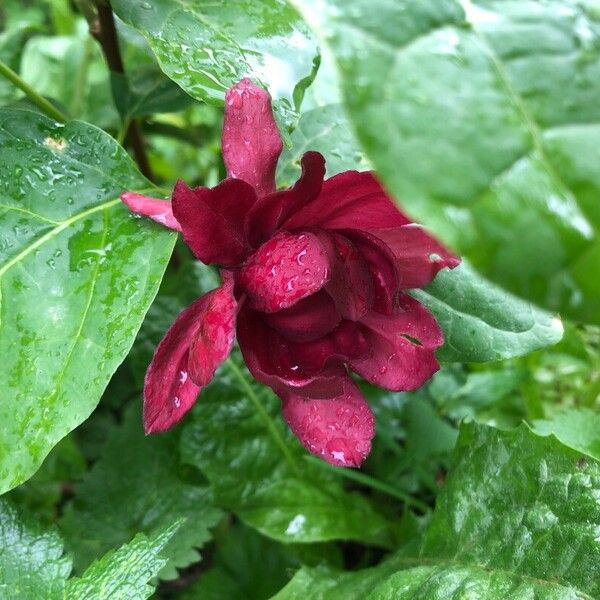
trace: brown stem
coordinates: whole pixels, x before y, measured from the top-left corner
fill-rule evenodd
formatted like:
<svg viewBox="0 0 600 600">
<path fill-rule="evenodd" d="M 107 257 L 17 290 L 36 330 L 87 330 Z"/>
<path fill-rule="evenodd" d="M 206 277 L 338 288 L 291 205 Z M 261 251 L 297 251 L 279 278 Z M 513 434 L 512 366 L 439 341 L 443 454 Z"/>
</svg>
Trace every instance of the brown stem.
<svg viewBox="0 0 600 600">
<path fill-rule="evenodd" d="M 113 13 L 108 0 L 96 0 L 97 18 L 90 23 L 90 32 L 100 45 L 109 68 L 113 72 L 121 74 L 125 72 L 120 50 Z M 142 173 L 150 180 L 154 180 L 154 178 L 145 148 L 145 143 L 138 120 L 131 120 L 125 138 L 127 144 L 131 147 L 136 161 Z"/>
</svg>

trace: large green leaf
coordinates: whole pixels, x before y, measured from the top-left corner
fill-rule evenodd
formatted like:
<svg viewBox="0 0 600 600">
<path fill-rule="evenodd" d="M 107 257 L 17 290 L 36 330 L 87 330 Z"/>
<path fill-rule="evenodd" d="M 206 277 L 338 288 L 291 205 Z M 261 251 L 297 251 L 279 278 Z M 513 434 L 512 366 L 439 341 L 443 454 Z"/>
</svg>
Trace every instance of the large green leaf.
<svg viewBox="0 0 600 600">
<path fill-rule="evenodd" d="M 600 224 L 597 198 L 600 191 L 600 102 L 600 16 L 596 3 L 583 0 L 566 0 L 513 2 L 489 0 L 358 0 L 350 6 L 343 0 L 291 0 L 334 57 L 347 110 L 361 144 L 388 188 L 416 219 L 426 224 L 472 261 L 475 267 L 510 290 L 566 315 L 596 323 L 600 321 L 600 288 L 596 274 L 600 260 L 600 242 L 595 231 Z"/>
<path fill-rule="evenodd" d="M 358 598 L 408 600 L 457 600 L 467 597 L 488 600 L 542 598 L 552 600 L 592 600 L 600 595 L 600 540 L 597 533 L 600 525 L 600 463 L 566 447 L 553 437 L 539 437 L 523 426 L 513 431 L 503 432 L 485 426 L 470 424 L 462 427 L 454 459 L 454 466 L 439 497 L 419 553 L 400 552 L 389 561 L 373 569 L 345 574 L 325 569 L 301 570 L 276 598 L 283 600 L 307 597 L 314 599 Z"/>
<path fill-rule="evenodd" d="M 310 76 L 317 51 L 315 43 L 307 27 L 294 10 L 282 0 L 245 1 L 232 3 L 223 0 L 207 3 L 200 0 L 154 0 L 150 2 L 131 2 L 127 0 L 113 0 L 112 5 L 116 13 L 123 21 L 136 28 L 146 37 L 165 73 L 191 95 L 200 100 L 222 104 L 225 90 L 245 76 L 263 84 L 270 92 L 274 100 L 275 110 L 284 123 L 289 124 L 294 119 L 295 105 L 294 93 L 299 82 Z"/>
<path fill-rule="evenodd" d="M 16 486 L 33 474 L 51 448 L 92 412 L 113 372 L 126 355 L 159 284 L 174 243 L 173 234 L 130 216 L 117 197 L 124 190 L 141 190 L 149 185 L 115 141 L 97 128 L 76 121 L 62 127 L 30 111 L 1 110 L 0 119 L 0 215 L 3 221 L 0 264 L 1 308 L 0 339 L 3 360 L 0 369 L 0 492 Z"/>
<path fill-rule="evenodd" d="M 71 571 L 71 558 L 63 553 L 62 540 L 54 528 L 45 528 L 30 517 L 21 513 L 8 501 L 0 500 L 0 600 L 7 600 L 109 600 L 143 600 L 152 594 L 153 588 L 148 584 L 167 561 L 158 555 L 180 525 L 174 523 L 160 531 L 151 539 L 139 533 L 130 543 L 108 553 L 95 563 L 79 578 L 68 579 Z"/>
<path fill-rule="evenodd" d="M 445 335 L 445 344 L 439 352 L 439 357 L 446 361 L 482 362 L 509 358 L 522 355 L 558 342 L 562 338 L 563 327 L 559 318 L 508 293 L 483 278 L 464 262 L 458 269 L 441 271 L 431 285 L 421 290 L 414 290 L 410 292 L 434 313 Z"/>
<path fill-rule="evenodd" d="M 269 389 L 252 381 L 248 373 L 237 365 L 238 357 L 229 360 L 222 373 L 211 386 L 204 390 L 183 433 L 182 450 L 184 460 L 201 468 L 212 484 L 217 502 L 236 513 L 246 523 L 272 538 L 285 542 L 313 542 L 337 539 L 353 539 L 369 543 L 386 544 L 388 523 L 360 494 L 347 492 L 326 468 L 306 464 L 302 459 L 306 452 L 293 437 L 281 419 L 279 401 Z"/>
<path fill-rule="evenodd" d="M 110 549 L 126 542 L 134 531 L 153 536 L 180 518 L 185 521 L 163 550 L 162 555 L 170 561 L 160 572 L 161 578 L 172 579 L 177 577 L 177 568 L 186 567 L 200 558 L 198 551 L 210 538 L 209 528 L 217 525 L 223 514 L 213 506 L 210 490 L 194 482 L 194 473 L 187 473 L 185 468 L 180 467 L 178 450 L 179 430 L 160 436 L 144 437 L 141 412 L 137 405 L 128 408 L 122 426 L 113 431 L 99 459 L 80 484 L 76 485 L 74 500 L 68 507 L 60 525 L 69 549 L 73 551 L 75 568 L 79 572 L 91 562 Z"/>
</svg>

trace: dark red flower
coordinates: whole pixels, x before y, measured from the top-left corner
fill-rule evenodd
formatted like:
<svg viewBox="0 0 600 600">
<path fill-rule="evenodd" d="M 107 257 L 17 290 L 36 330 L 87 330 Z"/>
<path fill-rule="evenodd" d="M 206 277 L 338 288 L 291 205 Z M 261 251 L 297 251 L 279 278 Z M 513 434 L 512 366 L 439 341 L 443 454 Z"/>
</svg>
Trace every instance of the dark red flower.
<svg viewBox="0 0 600 600">
<path fill-rule="evenodd" d="M 230 351 L 236 336 L 249 370 L 257 380 L 271 387 L 282 400 L 283 414 L 293 432 L 308 450 L 334 465 L 359 466 L 369 452 L 375 424 L 370 408 L 349 374 L 350 369 L 372 383 L 394 391 L 418 389 L 439 367 L 434 352 L 443 342 L 443 335 L 432 314 L 405 291 L 429 284 L 441 268 L 458 266 L 460 260 L 398 210 L 372 172 L 347 171 L 324 181 L 325 161 L 317 151 L 303 155 L 301 177 L 293 187 L 276 192 L 275 169 L 283 145 L 273 117 L 269 95 L 245 78 L 227 92 L 223 136 L 223 154 L 229 177 L 214 188 L 190 188 L 179 180 L 174 189 L 171 203 L 127 192 L 121 198 L 133 212 L 147 216 L 181 233 L 195 256 L 206 264 L 219 264 L 224 283 L 195 302 L 181 313 L 157 349 L 145 379 L 144 423 L 147 433 L 166 430 L 182 418 Z"/>
</svg>

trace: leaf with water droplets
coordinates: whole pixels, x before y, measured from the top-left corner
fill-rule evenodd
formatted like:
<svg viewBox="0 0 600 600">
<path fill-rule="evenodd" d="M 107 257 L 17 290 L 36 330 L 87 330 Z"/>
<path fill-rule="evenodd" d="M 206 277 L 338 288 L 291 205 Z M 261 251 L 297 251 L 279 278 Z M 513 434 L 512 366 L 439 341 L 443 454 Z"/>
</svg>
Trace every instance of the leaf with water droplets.
<svg viewBox="0 0 600 600">
<path fill-rule="evenodd" d="M 331 600 L 429 600 L 433 599 L 456 600 L 467 598 L 491 600 L 542 598 L 546 600 L 593 600 L 600 592 L 600 463 L 563 445 L 556 438 L 535 436 L 526 426 L 506 432 L 480 425 L 469 424 L 462 427 L 454 457 L 454 465 L 438 497 L 434 513 L 424 535 L 420 551 L 403 550 L 374 568 L 348 573 L 322 568 L 301 570 L 277 596 L 277 600 L 292 600 L 306 597 Z"/>
<path fill-rule="evenodd" d="M 0 280 L 1 302 L 0 343 L 3 358 L 0 368 L 0 491 L 11 489 L 32 475 L 53 446 L 92 413 L 110 377 L 126 355 L 159 284 L 174 243 L 174 236 L 165 230 L 131 216 L 118 199 L 123 190 L 142 190 L 149 185 L 120 146 L 102 130 L 76 121 L 61 127 L 40 115 L 28 111 L 2 110 L 0 114 L 0 216 L 4 224 L 0 238 Z"/>
<path fill-rule="evenodd" d="M 305 23 L 291 7 L 281 0 L 246 0 L 234 2 L 223 0 L 208 3 L 197 0 L 155 0 L 148 2 L 133 0 L 113 0 L 112 6 L 116 14 L 124 21 L 137 29 L 146 37 L 156 56 L 163 71 L 193 97 L 207 102 L 223 104 L 225 90 L 246 76 L 265 86 L 273 98 L 275 112 L 279 121 L 287 126 L 295 120 L 294 92 L 298 89 L 302 90 L 313 69 L 313 61 L 317 54 L 317 46 Z"/>
</svg>

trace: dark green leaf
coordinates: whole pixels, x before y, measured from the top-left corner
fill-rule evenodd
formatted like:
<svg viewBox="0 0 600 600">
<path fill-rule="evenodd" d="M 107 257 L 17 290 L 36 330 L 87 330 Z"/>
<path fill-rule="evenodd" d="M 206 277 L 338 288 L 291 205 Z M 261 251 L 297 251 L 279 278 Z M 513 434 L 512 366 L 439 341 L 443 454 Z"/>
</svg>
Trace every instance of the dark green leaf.
<svg viewBox="0 0 600 600">
<path fill-rule="evenodd" d="M 444 270 L 439 273 L 433 283 L 423 290 L 414 290 L 410 292 L 434 313 L 445 335 L 445 344 L 439 352 L 440 359 L 448 361 L 483 362 L 509 358 L 525 354 L 560 341 L 563 331 L 561 320 L 506 292 L 482 278 L 465 263 L 451 271 Z"/>
<path fill-rule="evenodd" d="M 489 0 L 381 0 L 374 6 L 372 0 L 358 0 L 350 6 L 343 0 L 290 0 L 334 57 L 341 84 L 344 102 L 361 144 L 388 188 L 409 212 L 470 259 L 476 268 L 517 294 L 568 316 L 598 323 L 600 318 L 600 288 L 596 274 L 600 258 L 600 241 L 595 232 L 600 224 L 597 198 L 600 191 L 600 102 L 600 15 L 592 3 L 582 0 L 508 2 Z"/>
<path fill-rule="evenodd" d="M 123 190 L 143 190 L 148 184 L 122 149 L 111 138 L 93 126 L 75 122 L 62 127 L 37 114 L 26 111 L 1 110 L 0 119 L 0 213 L 3 223 L 1 242 L 0 281 L 2 296 L 2 320 L 0 333 L 3 361 L 0 370 L 0 491 L 4 491 L 31 477 L 53 445 L 90 415 L 113 372 L 127 354 L 146 311 L 155 294 L 172 249 L 174 236 L 161 228 L 132 217 L 117 198 Z"/>
<path fill-rule="evenodd" d="M 208 3 L 197 0 L 155 0 L 151 2 L 131 2 L 127 0 L 113 0 L 112 5 L 116 13 L 123 21 L 139 30 L 147 39 L 165 73 L 191 95 L 199 100 L 222 104 L 225 90 L 244 77 L 249 77 L 265 86 L 271 93 L 278 116 L 286 125 L 293 121 L 295 109 L 294 92 L 298 83 L 311 75 L 313 60 L 317 53 L 317 48 L 306 26 L 293 9 L 280 0 L 246 1 L 233 3 L 224 0 Z"/>
<path fill-rule="evenodd" d="M 513 431 L 503 432 L 484 426 L 471 424 L 463 426 L 455 454 L 455 464 L 439 497 L 419 553 L 412 558 L 405 552 L 400 552 L 387 563 L 373 569 L 346 574 L 323 570 L 301 570 L 276 598 L 280 600 L 299 599 L 310 590 L 310 597 L 315 599 L 428 600 L 432 599 L 457 600 L 467 597 L 488 600 L 543 598 L 553 600 L 593 600 L 600 593 L 600 540 L 597 533 L 600 522 L 600 463 L 566 447 L 552 437 L 539 437 L 523 426 Z"/>
<path fill-rule="evenodd" d="M 102 455 L 81 483 L 75 487 L 75 496 L 60 525 L 70 550 L 74 552 L 75 568 L 78 572 L 109 549 L 120 545 L 131 538 L 132 533 L 143 532 L 151 537 L 178 519 L 186 519 L 161 553 L 170 562 L 160 571 L 161 578 L 172 579 L 177 577 L 177 570 L 199 560 L 198 550 L 210 539 L 209 528 L 215 526 L 223 514 L 213 506 L 210 490 L 196 483 L 179 465 L 179 430 L 158 436 L 144 437 L 141 413 L 138 406 L 131 406 L 127 411 L 122 426 L 114 430 L 105 447 Z"/>
<path fill-rule="evenodd" d="M 281 419 L 279 401 L 269 389 L 254 382 L 246 372 L 230 359 L 215 382 L 203 391 L 183 433 L 182 450 L 184 459 L 201 468 L 211 482 L 217 502 L 236 513 L 241 519 L 266 535 L 284 542 L 312 542 L 336 539 L 351 539 L 374 543 L 387 543 L 387 523 L 362 496 L 345 491 L 326 469 L 307 464 L 301 460 L 306 451 L 299 446 Z"/>
</svg>

